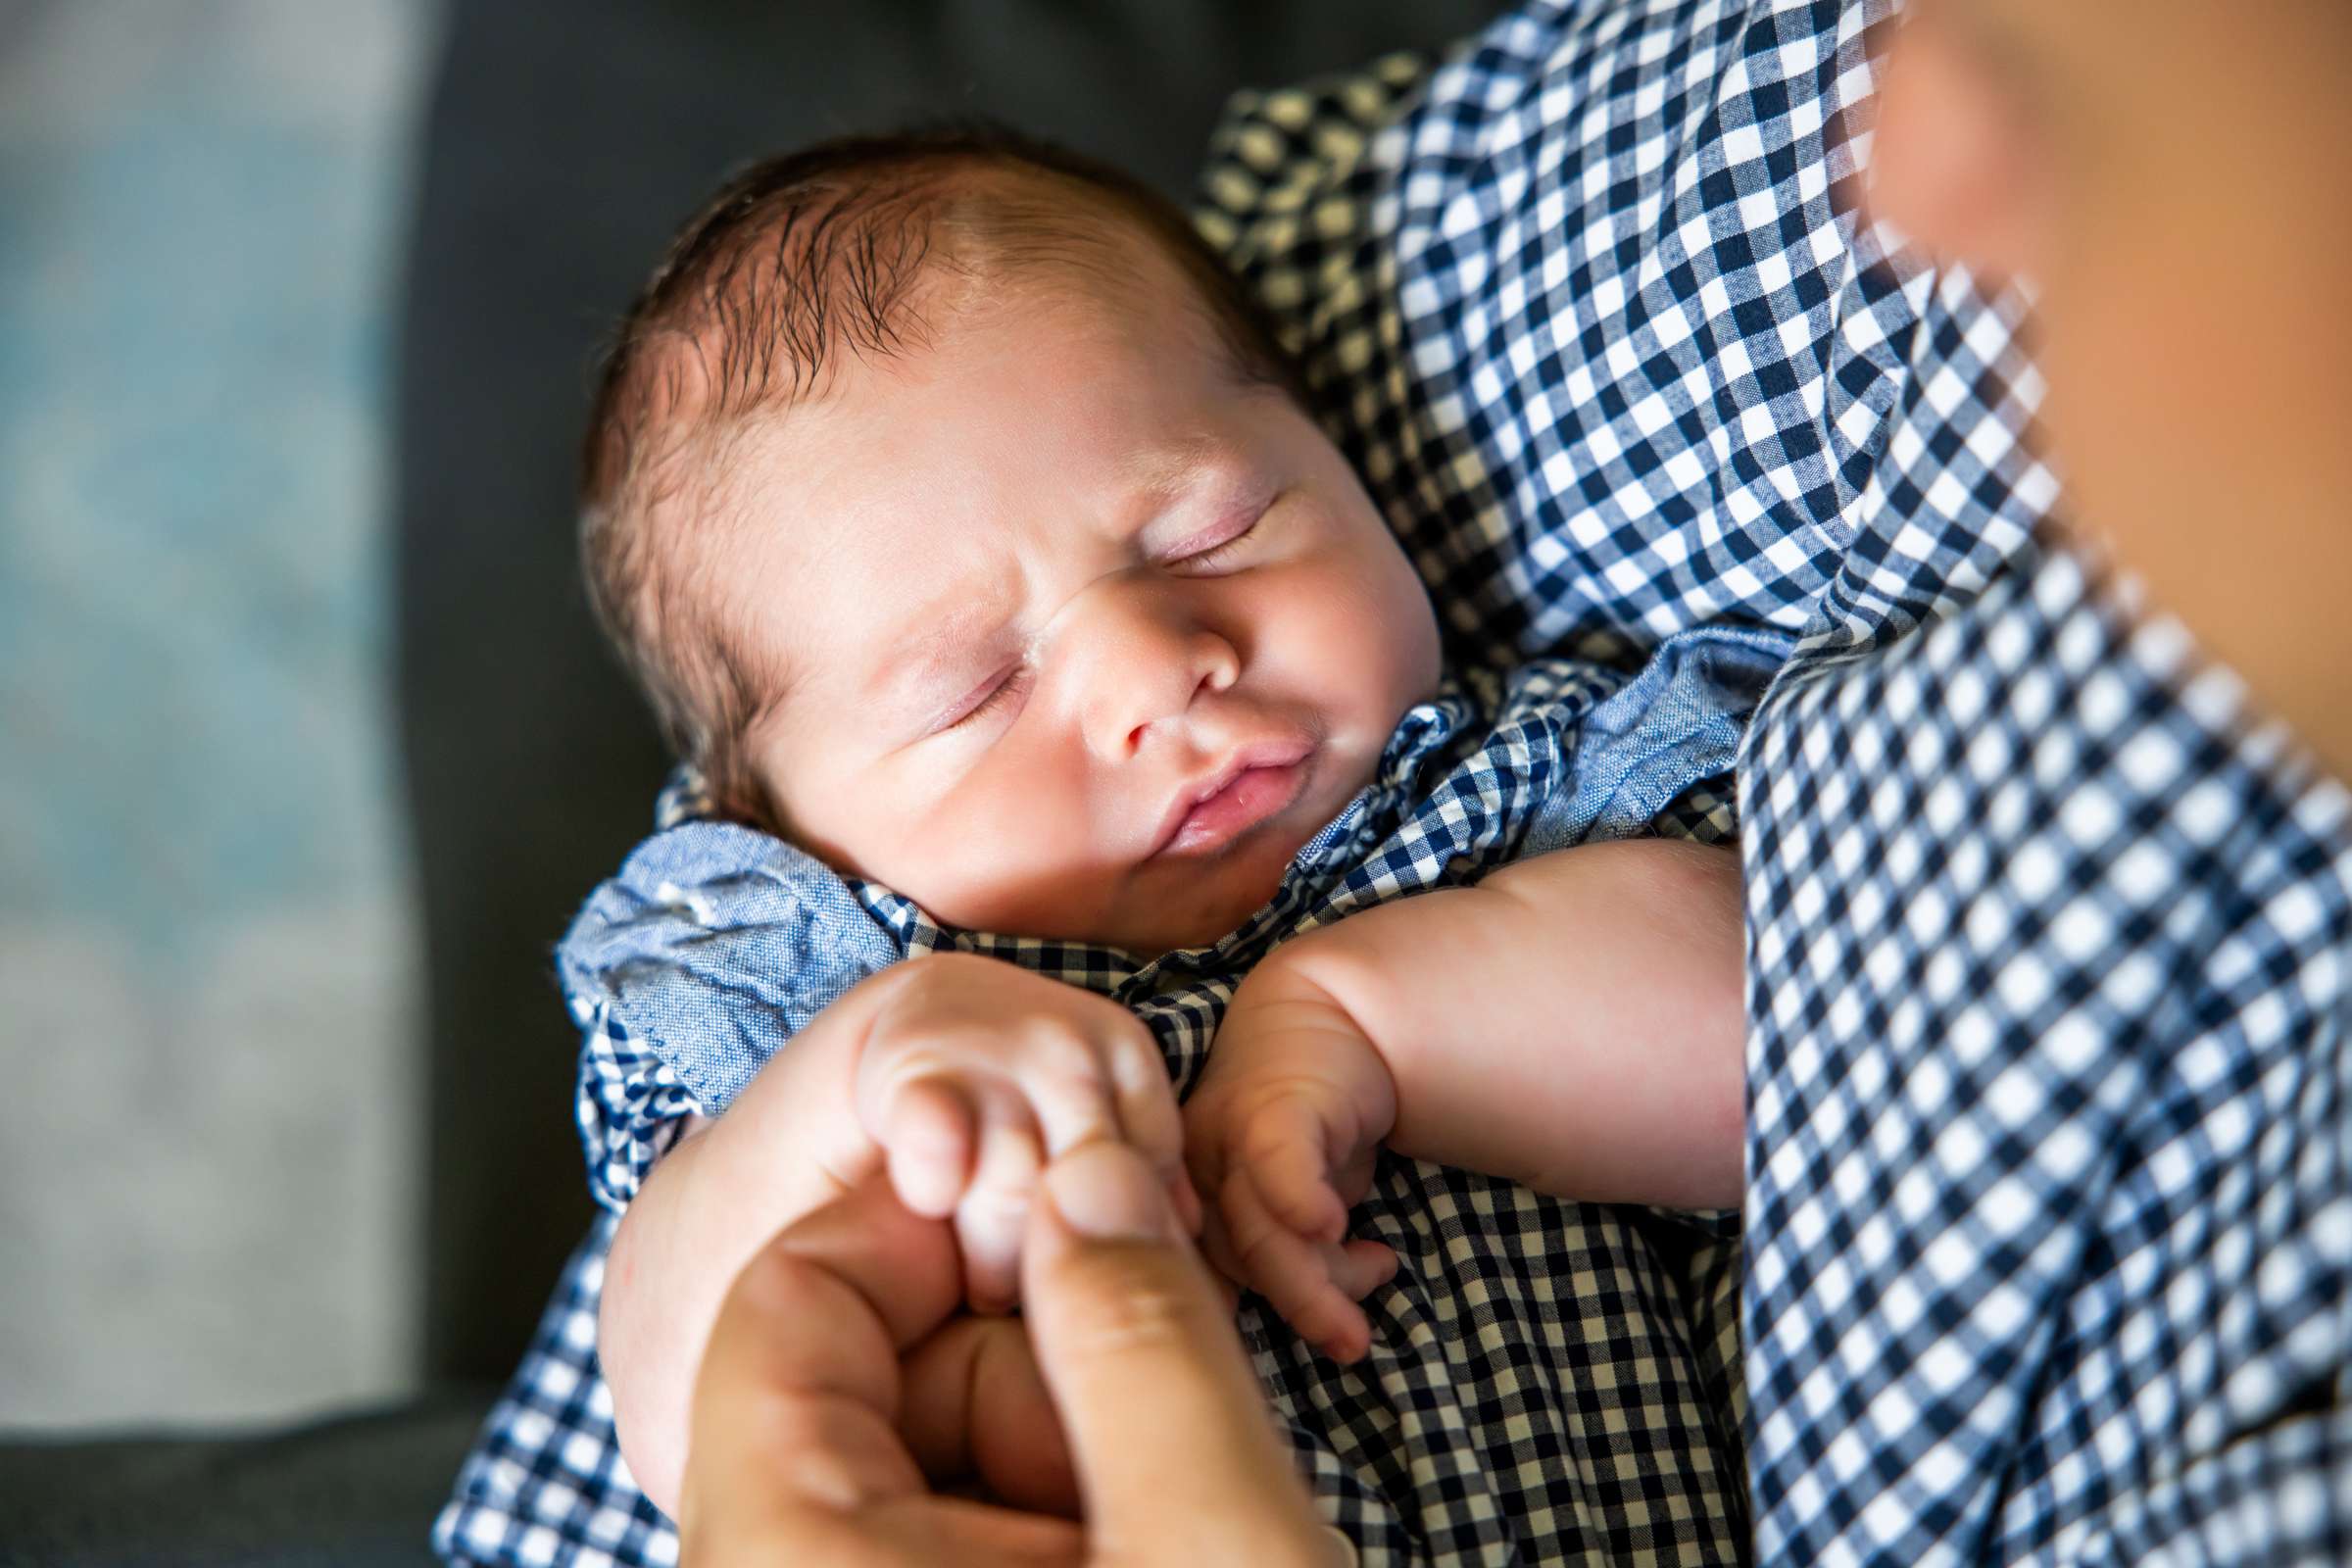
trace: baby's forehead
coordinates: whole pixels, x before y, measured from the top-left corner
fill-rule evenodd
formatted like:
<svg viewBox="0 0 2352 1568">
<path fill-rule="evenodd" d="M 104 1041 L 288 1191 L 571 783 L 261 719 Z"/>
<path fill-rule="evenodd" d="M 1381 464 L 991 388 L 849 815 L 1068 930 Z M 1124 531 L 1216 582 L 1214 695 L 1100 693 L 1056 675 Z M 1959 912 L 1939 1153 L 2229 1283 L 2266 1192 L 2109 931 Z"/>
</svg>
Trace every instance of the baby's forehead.
<svg viewBox="0 0 2352 1568">
<path fill-rule="evenodd" d="M 893 615 L 952 628 L 966 621 L 958 608 L 1002 593 L 1022 576 L 1052 576 L 1060 561 L 1165 550 L 1264 488 L 1263 462 L 1238 430 L 1194 420 L 1151 418 L 1175 377 L 1166 361 L 1138 355 L 1120 376 L 1089 375 L 1035 418 L 1034 404 L 988 402 L 985 387 L 943 389 L 929 401 L 952 408 L 943 416 L 899 418 L 888 401 L 812 431 L 812 418 L 746 461 L 726 506 L 741 564 L 807 604 L 810 625 L 864 624 Z M 1004 320 L 1005 336 L 1022 336 L 1054 325 L 1014 315 Z"/>
<path fill-rule="evenodd" d="M 818 392 L 797 403 L 757 409 L 740 421 L 727 459 L 710 466 L 723 510 L 765 526 L 790 526 L 819 556 L 844 547 L 833 531 L 854 525 L 860 533 L 991 501 L 1022 511 L 1043 500 L 1084 508 L 1130 507 L 1191 486 L 1206 468 L 1234 463 L 1236 395 L 1270 389 L 1230 355 L 1179 267 L 1163 263 L 1054 275 L 1025 270 L 954 278 L 924 301 L 921 330 L 906 334 L 890 352 L 846 359 Z"/>
<path fill-rule="evenodd" d="M 986 328 L 1017 334 L 1042 353 L 1083 339 L 1152 340 L 1155 355 L 1215 355 L 1238 384 L 1266 384 L 1271 378 L 1237 351 L 1219 309 L 1183 263 L 1134 222 L 1102 211 L 1100 202 L 1049 189 L 1038 192 L 1019 223 L 1000 222 L 981 238 L 960 232 L 952 218 L 940 219 L 920 264 L 887 287 L 868 277 L 832 298 L 824 274 L 846 270 L 838 261 L 805 265 L 796 300 L 779 303 L 758 268 L 729 268 L 714 282 L 705 324 L 673 341 L 665 409 L 646 433 L 648 449 L 679 453 L 712 492 L 723 492 L 734 466 L 722 454 L 760 427 L 822 422 L 844 388 L 873 376 L 901 379 L 934 374 L 971 352 Z"/>
<path fill-rule="evenodd" d="M 1184 382 L 1213 386 L 1222 373 L 1201 364 L 1188 376 L 1149 340 L 1090 353 L 1053 341 L 1071 330 L 1067 302 L 1059 311 L 1007 311 L 979 343 L 942 339 L 929 383 L 868 396 L 873 388 L 845 381 L 839 401 L 802 410 L 755 462 L 734 507 L 745 547 L 732 578 L 743 585 L 734 613 L 756 640 L 783 653 L 799 689 L 833 709 L 885 699 L 878 677 L 939 675 L 969 662 L 1011 657 L 1022 627 L 1058 597 L 1126 563 L 1175 555 L 1227 514 L 1263 499 L 1266 464 L 1236 427 L 1243 416 L 1229 397 L 1183 394 Z M 1050 384 L 1060 354 L 1083 366 L 1064 398 L 1044 390 L 991 400 L 1007 343 Z M 959 354 L 987 363 L 967 387 L 953 383 Z M 874 369 L 877 383 L 900 379 L 891 369 Z"/>
</svg>

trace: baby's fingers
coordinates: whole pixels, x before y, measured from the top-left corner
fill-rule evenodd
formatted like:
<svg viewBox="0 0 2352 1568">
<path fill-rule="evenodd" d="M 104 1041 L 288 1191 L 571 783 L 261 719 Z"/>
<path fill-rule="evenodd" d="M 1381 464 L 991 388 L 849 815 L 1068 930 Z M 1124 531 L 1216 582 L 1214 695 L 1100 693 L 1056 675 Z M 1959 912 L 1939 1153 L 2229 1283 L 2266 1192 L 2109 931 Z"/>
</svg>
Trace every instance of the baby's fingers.
<svg viewBox="0 0 2352 1568">
<path fill-rule="evenodd" d="M 1321 1117 L 1303 1099 L 1286 1098 L 1259 1108 L 1250 1118 L 1243 1156 L 1271 1214 L 1289 1228 L 1318 1242 L 1337 1244 L 1346 1234 L 1348 1208 L 1331 1183 L 1326 1130 Z"/>
<path fill-rule="evenodd" d="M 1277 1221 L 1263 1203 L 1250 1172 L 1239 1170 L 1230 1176 L 1219 1197 L 1228 1244 L 1250 1288 L 1260 1294 L 1298 1335 L 1336 1361 L 1350 1362 L 1364 1355 L 1370 1343 L 1370 1322 L 1354 1298 L 1334 1280 L 1334 1265 L 1347 1259 L 1345 1250 L 1309 1240 Z M 1349 1283 L 1355 1283 L 1352 1263 Z"/>
<path fill-rule="evenodd" d="M 1326 1265 L 1335 1287 L 1353 1300 L 1359 1301 L 1392 1281 L 1398 1271 L 1399 1261 L 1394 1250 L 1385 1244 L 1368 1240 L 1353 1240 L 1325 1250 Z"/>
<path fill-rule="evenodd" d="M 1009 1310 L 1017 1299 L 1020 1247 L 1037 1185 L 1042 1160 L 1036 1131 L 1017 1102 L 992 1102 L 984 1112 L 978 1158 L 971 1181 L 955 1210 L 955 1225 L 964 1262 L 967 1301 L 976 1312 L 998 1313 Z"/>
<path fill-rule="evenodd" d="M 971 1177 L 976 1129 L 973 1108 L 966 1097 L 953 1082 L 939 1078 L 921 1078 L 898 1085 L 882 1109 L 877 1133 L 885 1152 L 891 1183 L 902 1202 L 913 1214 L 941 1219 L 954 1212 Z"/>
<path fill-rule="evenodd" d="M 1045 1041 L 1017 1078 L 1043 1132 L 1045 1156 L 1054 1160 L 1096 1139 L 1121 1139 L 1139 1151 L 1161 1175 L 1186 1232 L 1198 1233 L 1201 1205 L 1183 1167 L 1183 1125 L 1162 1059 L 1147 1031 L 1137 1027 L 1113 1032 L 1077 1055 L 1059 1038 Z"/>
<path fill-rule="evenodd" d="M 1028 1102 L 1043 1137 L 1044 1152 L 1052 1159 L 1098 1139 L 1121 1138 L 1121 1114 L 1108 1074 L 1088 1046 L 1055 1039 L 1049 1048 L 1041 1048 L 1014 1070 L 1010 1079 Z"/>
</svg>

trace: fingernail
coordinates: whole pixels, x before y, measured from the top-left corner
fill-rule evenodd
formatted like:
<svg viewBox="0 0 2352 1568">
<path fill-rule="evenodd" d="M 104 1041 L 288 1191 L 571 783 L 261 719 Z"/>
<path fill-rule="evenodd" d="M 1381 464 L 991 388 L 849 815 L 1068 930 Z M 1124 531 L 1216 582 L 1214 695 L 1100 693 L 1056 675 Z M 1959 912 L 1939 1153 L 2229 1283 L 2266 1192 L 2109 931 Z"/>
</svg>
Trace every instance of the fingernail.
<svg viewBox="0 0 2352 1568">
<path fill-rule="evenodd" d="M 1077 1233 L 1102 1240 L 1165 1239 L 1171 1234 L 1168 1206 L 1157 1176 L 1135 1152 L 1116 1143 L 1099 1142 L 1077 1149 L 1057 1159 L 1045 1171 L 1044 1182 L 1057 1212 Z"/>
</svg>

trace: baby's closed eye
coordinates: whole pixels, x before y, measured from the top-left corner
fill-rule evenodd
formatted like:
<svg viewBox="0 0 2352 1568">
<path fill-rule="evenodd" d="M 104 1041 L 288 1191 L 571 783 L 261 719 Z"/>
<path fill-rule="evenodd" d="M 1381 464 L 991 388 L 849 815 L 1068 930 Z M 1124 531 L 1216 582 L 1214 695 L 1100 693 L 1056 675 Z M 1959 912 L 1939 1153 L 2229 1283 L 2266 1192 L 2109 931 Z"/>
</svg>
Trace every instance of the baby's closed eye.
<svg viewBox="0 0 2352 1568">
<path fill-rule="evenodd" d="M 1161 563 L 1165 568 L 1186 575 L 1208 575 L 1240 564 L 1273 503 L 1266 501 L 1232 510 L 1209 528 L 1178 544 L 1174 552 Z"/>
<path fill-rule="evenodd" d="M 1034 680 L 1033 673 L 1025 663 L 1015 663 L 991 675 L 965 696 L 937 726 L 934 733 L 967 729 L 1002 710 L 1016 710 Z"/>
</svg>

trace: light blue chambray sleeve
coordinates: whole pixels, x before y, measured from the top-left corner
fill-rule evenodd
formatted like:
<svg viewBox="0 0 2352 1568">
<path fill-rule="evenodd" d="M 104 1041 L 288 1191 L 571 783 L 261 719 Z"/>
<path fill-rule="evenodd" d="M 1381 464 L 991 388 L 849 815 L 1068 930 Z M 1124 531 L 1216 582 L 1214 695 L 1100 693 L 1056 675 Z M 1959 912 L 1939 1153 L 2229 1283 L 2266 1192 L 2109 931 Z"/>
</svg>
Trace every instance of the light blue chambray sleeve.
<svg viewBox="0 0 2352 1568">
<path fill-rule="evenodd" d="M 801 850 L 764 833 L 723 822 L 691 821 L 656 834 L 631 854 L 615 875 L 595 890 L 557 949 L 557 969 L 569 1007 L 583 1031 L 576 1110 L 593 1193 L 610 1209 L 624 1208 L 688 1113 L 719 1114 L 790 1039 L 855 984 L 905 956 L 902 944 L 834 871 Z"/>
<path fill-rule="evenodd" d="M 1529 828 L 1522 851 L 1530 857 L 1594 839 L 1637 836 L 1691 785 L 1732 771 L 1752 710 L 1793 645 L 1789 636 L 1765 629 L 1709 628 L 1687 631 L 1664 641 L 1639 674 L 1596 706 L 1578 727 L 1575 754 L 1562 790 L 1540 809 Z"/>
</svg>

